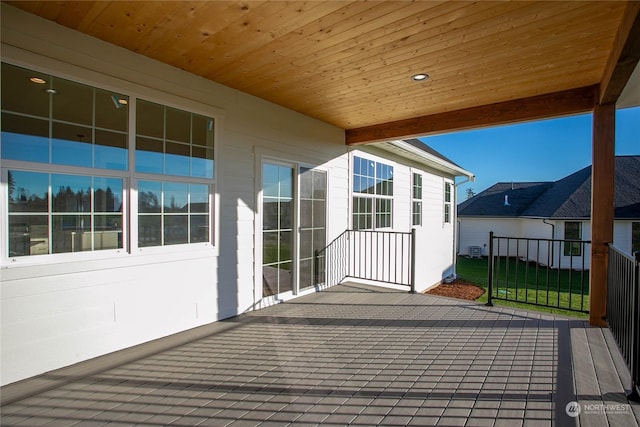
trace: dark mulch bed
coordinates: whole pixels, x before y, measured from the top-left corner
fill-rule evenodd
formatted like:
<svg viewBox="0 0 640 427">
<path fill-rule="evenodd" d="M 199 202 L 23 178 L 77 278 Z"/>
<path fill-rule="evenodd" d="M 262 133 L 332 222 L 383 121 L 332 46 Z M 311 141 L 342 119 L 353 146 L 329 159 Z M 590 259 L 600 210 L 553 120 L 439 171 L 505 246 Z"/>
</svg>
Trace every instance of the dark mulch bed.
<svg viewBox="0 0 640 427">
<path fill-rule="evenodd" d="M 453 283 L 449 284 L 444 283 L 425 292 L 428 294 L 473 301 L 480 297 L 485 291 L 481 288 L 469 282 L 457 278 Z"/>
</svg>

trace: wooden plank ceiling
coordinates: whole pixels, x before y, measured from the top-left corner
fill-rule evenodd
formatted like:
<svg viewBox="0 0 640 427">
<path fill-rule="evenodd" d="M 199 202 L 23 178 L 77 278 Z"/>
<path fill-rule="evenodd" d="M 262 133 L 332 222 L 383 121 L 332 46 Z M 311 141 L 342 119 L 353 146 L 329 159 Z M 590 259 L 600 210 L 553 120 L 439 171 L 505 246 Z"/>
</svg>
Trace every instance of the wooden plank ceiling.
<svg viewBox="0 0 640 427">
<path fill-rule="evenodd" d="M 627 2 L 603 1 L 505 2 L 311 1 L 306 2 L 256 1 L 163 2 L 155 1 L 7 1 L 12 5 L 68 27 L 348 130 L 461 110 L 473 111 L 484 106 L 552 94 L 576 89 L 582 94 L 601 81 Z M 426 72 L 431 78 L 422 82 L 412 82 L 411 75 Z"/>
</svg>

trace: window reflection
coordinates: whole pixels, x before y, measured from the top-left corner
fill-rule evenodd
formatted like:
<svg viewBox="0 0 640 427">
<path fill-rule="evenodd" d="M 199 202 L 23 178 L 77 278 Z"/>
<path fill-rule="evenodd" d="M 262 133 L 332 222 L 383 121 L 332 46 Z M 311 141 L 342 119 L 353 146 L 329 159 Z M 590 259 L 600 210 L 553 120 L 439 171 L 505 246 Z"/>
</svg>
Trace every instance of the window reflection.
<svg viewBox="0 0 640 427">
<path fill-rule="evenodd" d="M 138 247 L 160 246 L 162 244 L 161 237 L 161 215 L 145 215 L 143 216 L 139 216 L 138 221 Z"/>
<path fill-rule="evenodd" d="M 0 158 L 14 161 L 19 168 L 34 169 L 33 163 L 55 164 L 40 172 L 2 169 L 8 173 L 8 195 L 4 202 L 8 207 L 8 254 L 16 256 L 124 248 L 123 231 L 125 185 L 138 183 L 138 218 L 133 218 L 131 222 L 138 225 L 140 246 L 162 245 L 211 241 L 210 214 L 211 180 L 214 176 L 214 119 L 186 111 L 142 100 L 135 100 L 135 127 L 129 125 L 129 98 L 125 95 L 3 63 L 1 73 L 1 135 Z M 173 184 L 165 181 L 137 181 L 142 176 L 129 177 L 128 170 L 131 156 L 136 173 L 204 178 L 208 180 L 175 178 Z M 95 176 L 92 172 L 79 175 L 90 168 L 105 169 L 118 172 L 95 172 L 118 177 Z M 130 150 L 130 142 L 135 137 L 134 154 Z M 136 135 L 130 134 L 130 128 L 136 128 Z M 36 83 L 31 77 L 38 77 L 40 83 Z"/>
<path fill-rule="evenodd" d="M 138 99 L 136 115 L 136 172 L 142 172 L 171 175 L 210 178 L 214 178 L 214 135 L 213 120 L 204 116 Z"/>
<path fill-rule="evenodd" d="M 121 196 L 123 191 L 122 184 L 122 180 L 117 178 L 94 178 L 93 189 L 94 187 L 94 212 L 122 212 L 122 205 Z"/>
<path fill-rule="evenodd" d="M 32 255 L 41 255 L 49 253 L 49 236 L 48 215 L 9 215 L 9 256 L 12 257 Z"/>
<path fill-rule="evenodd" d="M 92 126 L 93 122 L 93 97 L 94 93 L 92 87 L 73 82 L 58 78 L 52 79 L 52 89 L 56 92 L 51 92 L 52 102 L 52 119 L 68 122 Z"/>
<path fill-rule="evenodd" d="M 107 169 L 127 170 L 128 97 L 101 89 L 2 63 L 2 150 L 0 154 L 5 159 Z M 42 84 L 33 83 L 30 79 L 34 75 L 42 79 Z"/>
<path fill-rule="evenodd" d="M 139 181 L 138 186 L 139 213 L 138 220 L 138 244 L 141 247 L 206 242 L 210 242 L 209 220 L 209 186 L 201 184 L 193 184 L 153 181 Z"/>
<path fill-rule="evenodd" d="M 12 111 L 18 113 L 45 118 L 49 118 L 49 95 L 45 90 L 51 86 L 46 84 L 41 85 L 32 83 L 29 78 L 36 76 L 42 76 L 46 82 L 48 76 L 25 69 L 4 63 L 2 63 L 1 73 L 2 77 L 1 82 L 1 97 L 2 109 L 6 111 Z M 3 119 L 2 124 L 4 129 L 7 122 Z"/>
<path fill-rule="evenodd" d="M 209 213 L 209 189 L 207 185 L 197 184 L 189 184 L 190 204 L 190 212 L 194 213 L 198 212 L 205 213 Z"/>
<path fill-rule="evenodd" d="M 9 202 L 9 256 L 21 256 L 123 248 L 122 232 L 123 218 L 122 210 L 123 180 L 119 178 L 97 177 L 8 170 Z"/>
<path fill-rule="evenodd" d="M 91 221 L 91 215 L 56 215 L 52 217 L 52 231 L 53 253 L 77 252 L 84 251 L 88 251 L 92 249 Z"/>
<path fill-rule="evenodd" d="M 190 218 L 191 225 L 190 226 L 190 243 L 204 242 L 208 242 L 210 233 L 209 232 L 209 214 L 203 215 L 192 215 Z"/>
<path fill-rule="evenodd" d="M 178 213 L 187 211 L 188 185 L 180 183 L 164 183 L 164 200 L 163 204 L 165 213 Z"/>
<path fill-rule="evenodd" d="M 138 185 L 138 209 L 140 213 L 157 213 L 161 212 L 162 184 L 161 182 L 147 181 L 140 181 Z"/>
<path fill-rule="evenodd" d="M 41 162 L 45 163 L 49 163 L 49 125 L 47 121 L 43 120 L 25 117 L 6 113 L 2 113 L 1 121 L 2 123 L 2 139 L 1 154 L 2 158 L 17 160 Z"/>
<path fill-rule="evenodd" d="M 56 212 L 91 212 L 91 178 L 86 176 L 60 175 L 52 175 L 52 184 L 51 182 L 53 211 Z"/>
<path fill-rule="evenodd" d="M 293 175 L 294 171 L 293 167 L 264 163 L 263 168 L 263 202 L 262 206 L 263 222 L 263 295 L 267 296 L 289 291 L 293 289 L 291 270 L 293 254 L 293 235 L 292 231 L 293 217 Z"/>
<path fill-rule="evenodd" d="M 182 244 L 188 243 L 188 216 L 184 215 L 168 215 L 164 217 L 164 241 L 165 245 Z"/>
<path fill-rule="evenodd" d="M 163 145 L 162 141 L 138 136 L 136 139 L 136 171 L 140 172 L 162 174 L 163 170 Z"/>
<path fill-rule="evenodd" d="M 94 167 L 100 168 L 122 170 L 128 170 L 128 164 L 127 135 L 124 133 L 118 133 L 99 130 L 95 130 L 94 160 Z"/>
<path fill-rule="evenodd" d="M 20 212 L 48 212 L 49 175 L 42 173 L 12 170 L 8 172 L 9 213 Z"/>
</svg>

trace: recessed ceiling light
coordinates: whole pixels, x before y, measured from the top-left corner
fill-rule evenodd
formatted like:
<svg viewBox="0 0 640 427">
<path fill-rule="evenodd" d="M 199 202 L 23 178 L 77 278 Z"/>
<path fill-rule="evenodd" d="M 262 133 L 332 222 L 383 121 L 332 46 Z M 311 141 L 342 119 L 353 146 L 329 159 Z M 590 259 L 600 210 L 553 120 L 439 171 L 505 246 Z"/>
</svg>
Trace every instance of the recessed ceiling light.
<svg viewBox="0 0 640 427">
<path fill-rule="evenodd" d="M 38 77 L 31 77 L 29 80 L 34 83 L 39 84 L 45 84 L 46 82 L 47 81 L 43 79 Z"/>
<path fill-rule="evenodd" d="M 119 98 L 118 103 L 122 105 L 127 105 L 128 103 L 129 102 L 125 99 L 120 99 Z"/>
<path fill-rule="evenodd" d="M 411 77 L 412 80 L 415 81 L 423 81 L 428 79 L 429 77 L 429 75 L 425 73 L 420 73 L 412 76 Z"/>
</svg>

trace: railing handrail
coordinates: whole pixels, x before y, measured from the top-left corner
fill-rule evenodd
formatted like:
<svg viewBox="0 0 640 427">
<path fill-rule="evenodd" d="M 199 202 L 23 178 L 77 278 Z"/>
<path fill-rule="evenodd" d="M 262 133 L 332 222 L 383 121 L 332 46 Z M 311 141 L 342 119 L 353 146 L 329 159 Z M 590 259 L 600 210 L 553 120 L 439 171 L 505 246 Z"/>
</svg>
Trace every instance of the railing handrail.
<svg viewBox="0 0 640 427">
<path fill-rule="evenodd" d="M 627 398 L 636 402 L 640 402 L 640 251 L 636 251 L 632 256 L 614 245 L 609 243 L 609 258 L 607 280 L 607 312 L 606 319 L 610 330 L 630 371 L 631 379 L 631 392 Z"/>
<path fill-rule="evenodd" d="M 410 231 L 380 230 L 363 230 L 347 229 L 321 249 L 314 251 L 316 271 L 320 270 L 319 265 L 320 259 L 324 254 L 325 270 L 325 282 L 336 282 L 328 285 L 336 284 L 348 277 L 360 279 L 386 282 L 401 285 L 410 286 L 412 292 L 415 292 L 415 230 Z M 318 278 L 314 278 L 317 287 L 319 282 Z M 333 248 L 341 253 L 336 254 Z"/>
<path fill-rule="evenodd" d="M 346 229 L 339 235 L 330 242 L 326 244 L 326 246 L 321 249 L 316 250 L 316 252 L 321 253 L 326 251 L 326 249 L 333 245 L 336 242 L 340 239 L 346 234 L 350 231 L 352 231 L 353 230 Z"/>
<path fill-rule="evenodd" d="M 537 241 L 556 242 L 574 242 L 592 244 L 591 240 L 575 239 L 569 239 L 549 238 L 545 238 L 523 237 L 517 237 L 503 236 L 493 235 L 493 238 L 519 240 L 533 240 Z"/>
<path fill-rule="evenodd" d="M 614 250 L 620 255 L 628 259 L 629 261 L 634 262 L 640 262 L 639 259 L 640 255 L 640 251 L 636 251 L 634 254 L 630 254 L 626 252 L 614 244 L 612 243 L 608 243 L 607 245 L 612 249 Z"/>
</svg>

